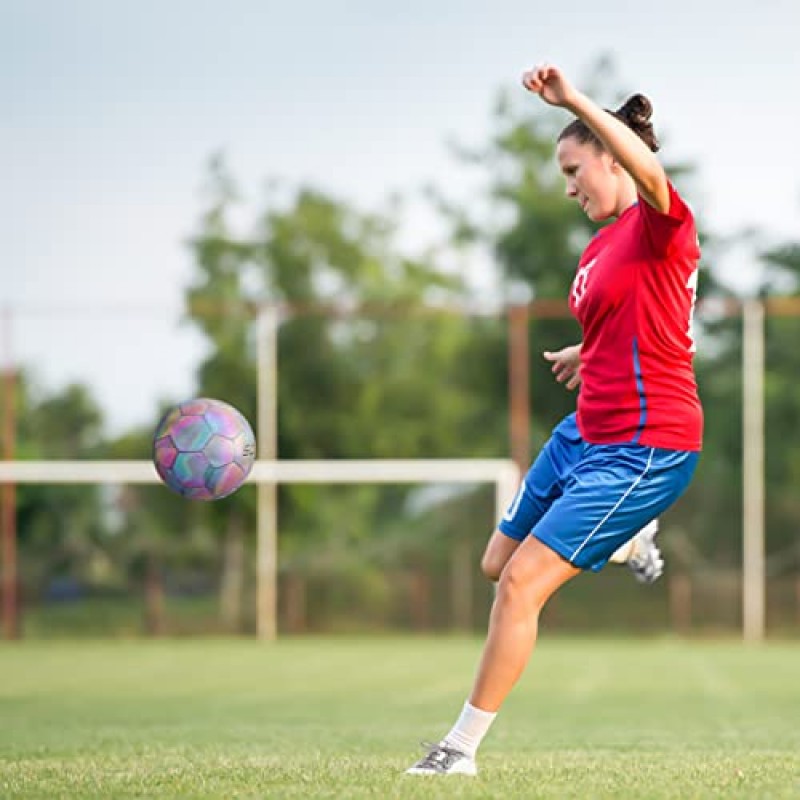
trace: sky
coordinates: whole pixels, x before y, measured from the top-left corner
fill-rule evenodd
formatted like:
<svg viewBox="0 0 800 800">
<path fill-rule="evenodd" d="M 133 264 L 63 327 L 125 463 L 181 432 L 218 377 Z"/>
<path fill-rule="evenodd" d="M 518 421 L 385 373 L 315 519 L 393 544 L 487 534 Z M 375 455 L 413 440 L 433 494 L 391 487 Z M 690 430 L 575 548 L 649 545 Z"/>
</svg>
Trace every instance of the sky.
<svg viewBox="0 0 800 800">
<path fill-rule="evenodd" d="M 55 389 L 73 380 L 90 384 L 113 430 L 152 422 L 159 398 L 186 396 L 205 345 L 180 319 L 182 298 L 193 266 L 186 245 L 202 209 L 201 188 L 210 156 L 221 151 L 254 207 L 268 178 L 319 187 L 367 210 L 384 205 L 390 194 L 415 195 L 429 183 L 457 194 L 464 189 L 463 169 L 448 150 L 451 140 L 478 145 L 487 142 L 497 93 L 518 90 L 521 71 L 544 60 L 560 65 L 577 84 L 600 55 L 611 54 L 624 90 L 641 90 L 654 101 L 656 126 L 670 160 L 688 159 L 697 165 L 696 196 L 689 198 L 712 231 L 724 235 L 755 226 L 768 243 L 800 235 L 800 108 L 794 92 L 800 75 L 800 4 L 795 0 L 765 0 L 749 5 L 710 0 L 675 0 L 664 6 L 616 0 L 553 3 L 467 0 L 344 1 L 202 0 L 0 0 L 0 242 L 0 306 L 7 322 L 0 331 L 0 360 L 31 369 L 43 386 Z M 753 274 L 751 253 L 733 251 L 724 265 L 731 281 L 745 289 Z M 418 209 L 402 234 L 409 247 L 424 244 L 435 223 Z"/>
</svg>

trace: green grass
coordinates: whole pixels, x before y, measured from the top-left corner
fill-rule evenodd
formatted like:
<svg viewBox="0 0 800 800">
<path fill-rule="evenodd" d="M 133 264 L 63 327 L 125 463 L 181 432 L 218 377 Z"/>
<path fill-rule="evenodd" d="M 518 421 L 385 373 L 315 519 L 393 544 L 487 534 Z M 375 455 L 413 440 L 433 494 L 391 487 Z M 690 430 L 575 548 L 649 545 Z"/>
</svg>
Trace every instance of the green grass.
<svg viewBox="0 0 800 800">
<path fill-rule="evenodd" d="M 250 640 L 90 641 L 25 642 L 0 646 L 0 797 L 397 798 L 796 798 L 800 796 L 800 646 L 783 642 L 752 649 L 736 643 L 547 638 L 546 631 L 535 658 L 482 747 L 479 778 L 411 778 L 401 772 L 419 754 L 418 741 L 442 736 L 459 710 L 472 677 L 481 642 L 470 638 L 297 639 L 266 646 Z"/>
</svg>

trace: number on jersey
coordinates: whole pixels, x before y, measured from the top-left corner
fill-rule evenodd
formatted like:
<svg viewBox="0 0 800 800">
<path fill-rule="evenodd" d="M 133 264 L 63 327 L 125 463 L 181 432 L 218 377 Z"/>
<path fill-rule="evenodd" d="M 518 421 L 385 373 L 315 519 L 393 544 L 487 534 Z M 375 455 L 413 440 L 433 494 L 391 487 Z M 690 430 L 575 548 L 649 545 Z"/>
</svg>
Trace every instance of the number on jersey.
<svg viewBox="0 0 800 800">
<path fill-rule="evenodd" d="M 694 327 L 694 318 L 697 299 L 697 290 L 698 284 L 699 268 L 696 268 L 690 275 L 685 286 L 691 292 L 691 302 L 689 314 L 687 334 L 690 342 L 689 352 L 693 353 L 696 352 L 696 345 Z"/>
</svg>

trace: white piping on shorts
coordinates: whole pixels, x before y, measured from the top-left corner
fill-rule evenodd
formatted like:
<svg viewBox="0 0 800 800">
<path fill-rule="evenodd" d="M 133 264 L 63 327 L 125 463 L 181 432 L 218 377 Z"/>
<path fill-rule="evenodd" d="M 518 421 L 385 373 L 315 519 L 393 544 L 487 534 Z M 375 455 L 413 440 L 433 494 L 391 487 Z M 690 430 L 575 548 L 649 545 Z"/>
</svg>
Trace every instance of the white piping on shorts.
<svg viewBox="0 0 800 800">
<path fill-rule="evenodd" d="M 572 563 L 579 553 L 589 541 L 593 537 L 636 487 L 641 480 L 645 477 L 651 465 L 656 448 L 651 448 L 647 463 L 642 473 L 636 479 L 615 505 L 595 527 L 581 544 L 572 554 L 569 559 Z"/>
<path fill-rule="evenodd" d="M 524 493 L 526 487 L 524 478 L 515 496 L 510 505 L 502 517 L 506 521 L 512 522 L 520 506 Z"/>
</svg>

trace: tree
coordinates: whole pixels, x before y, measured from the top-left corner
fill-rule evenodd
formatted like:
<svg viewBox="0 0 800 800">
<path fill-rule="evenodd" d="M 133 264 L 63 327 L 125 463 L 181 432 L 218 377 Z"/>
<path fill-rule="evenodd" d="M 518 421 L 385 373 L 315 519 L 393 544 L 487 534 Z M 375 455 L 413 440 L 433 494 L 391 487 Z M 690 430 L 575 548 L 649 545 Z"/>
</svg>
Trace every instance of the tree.
<svg viewBox="0 0 800 800">
<path fill-rule="evenodd" d="M 282 201 L 270 194 L 265 208 L 251 215 L 256 221 L 243 231 L 234 231 L 230 221 L 240 193 L 221 159 L 211 165 L 208 206 L 192 244 L 197 270 L 187 296 L 187 316 L 208 338 L 211 350 L 198 371 L 198 392 L 228 400 L 253 420 L 255 392 L 253 311 L 263 302 L 281 305 L 283 319 L 279 333 L 279 454 L 281 458 L 400 457 L 497 454 L 499 422 L 489 414 L 482 387 L 470 367 L 485 352 L 475 326 L 459 315 L 438 313 L 430 304 L 464 296 L 462 284 L 433 262 L 403 256 L 394 243 L 396 224 L 380 214 L 366 214 L 318 190 L 299 188 Z M 402 514 L 409 489 L 290 487 L 280 492 L 283 563 L 313 554 L 317 563 L 331 564 L 332 554 L 347 553 Z M 253 507 L 239 494 L 214 518 L 228 530 L 227 541 L 253 527 Z M 231 543 L 230 552 L 243 552 Z"/>
<path fill-rule="evenodd" d="M 107 562 L 103 547 L 103 521 L 100 487 L 28 484 L 19 486 L 17 492 L 17 522 L 23 594 L 31 599 L 40 597 L 55 578 L 72 578 L 89 586 L 97 575 L 105 572 Z M 102 413 L 86 386 L 71 384 L 49 395 L 23 370 L 17 380 L 16 417 L 17 457 L 31 459 L 66 459 L 97 458 L 103 454 Z"/>
<path fill-rule="evenodd" d="M 800 336 L 800 319 L 796 316 L 776 316 L 768 316 L 766 323 L 766 371 L 765 375 L 767 523 L 770 548 L 773 552 L 771 572 L 775 574 L 790 565 L 800 565 L 800 543 L 796 534 L 800 523 L 800 502 L 797 495 L 797 487 L 800 483 L 800 392 L 796 379 L 800 369 L 800 351 L 796 345 Z M 759 292 L 762 298 L 777 297 L 800 299 L 800 241 L 786 241 L 766 250 L 761 257 L 764 269 Z"/>
</svg>

